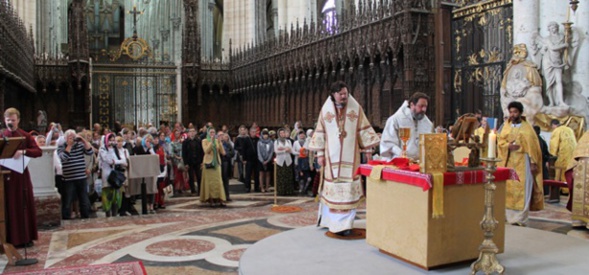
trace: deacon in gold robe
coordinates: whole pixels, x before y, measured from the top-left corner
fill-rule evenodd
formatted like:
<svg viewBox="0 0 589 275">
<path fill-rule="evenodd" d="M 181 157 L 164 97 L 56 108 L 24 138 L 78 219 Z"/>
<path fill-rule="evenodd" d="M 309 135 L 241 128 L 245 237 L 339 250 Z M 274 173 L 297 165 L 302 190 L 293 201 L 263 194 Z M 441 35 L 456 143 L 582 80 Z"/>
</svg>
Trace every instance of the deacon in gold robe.
<svg viewBox="0 0 589 275">
<path fill-rule="evenodd" d="M 574 227 L 579 226 L 585 226 L 589 229 L 589 132 L 585 132 L 579 141 L 577 146 L 572 156 L 572 158 L 567 168 L 567 175 L 568 173 L 567 181 L 571 187 L 572 207 L 572 224 Z M 572 172 L 572 175 L 568 174 Z"/>
<path fill-rule="evenodd" d="M 371 148 L 379 144 L 379 138 L 366 117 L 362 108 L 353 97 L 348 94 L 347 85 L 341 81 L 337 81 L 330 86 L 330 96 L 322 107 L 314 134 L 308 146 L 309 150 L 316 151 L 318 163 L 324 168 L 322 188 L 319 193 L 320 199 L 318 214 L 318 226 L 329 228 L 330 232 L 345 236 L 350 234 L 357 208 L 364 196 L 360 178 L 356 173 L 360 163 L 360 154 L 362 150 L 370 160 Z"/>
<path fill-rule="evenodd" d="M 549 148 L 550 154 L 557 157 L 554 165 L 555 167 L 555 180 L 561 181 L 565 181 L 565 172 L 568 165 L 572 158 L 574 151 L 577 146 L 577 143 L 574 131 L 569 127 L 564 125 L 560 125 L 560 121 L 555 119 L 551 121 L 551 126 L 553 130 L 551 135 Z"/>
<path fill-rule="evenodd" d="M 511 180 L 507 180 L 506 185 L 506 218 L 508 223 L 523 226 L 527 224 L 529 211 L 543 210 L 544 205 L 542 170 L 542 155 L 538 139 L 532 126 L 522 117 L 523 110 L 523 106 L 520 102 L 514 101 L 508 104 L 509 118 L 505 123 L 498 136 L 498 151 L 501 161 L 498 166 L 513 168 L 517 173 L 519 181 Z"/>
</svg>

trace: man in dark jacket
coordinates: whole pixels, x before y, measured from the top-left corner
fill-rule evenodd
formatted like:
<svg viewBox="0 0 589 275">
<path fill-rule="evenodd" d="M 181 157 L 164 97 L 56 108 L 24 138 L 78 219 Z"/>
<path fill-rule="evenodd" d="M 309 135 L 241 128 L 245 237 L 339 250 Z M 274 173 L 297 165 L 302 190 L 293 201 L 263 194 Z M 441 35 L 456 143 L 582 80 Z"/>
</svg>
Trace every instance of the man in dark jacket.
<svg viewBox="0 0 589 275">
<path fill-rule="evenodd" d="M 554 157 L 549 153 L 549 152 L 547 144 L 543 137 L 540 134 L 541 130 L 539 126 L 535 125 L 533 127 L 538 137 L 539 142 L 542 153 L 542 157 L 543 173 L 543 179 L 549 179 L 549 173 L 548 168 L 550 160 Z M 549 193 L 549 186 L 544 186 L 544 193 L 545 195 Z"/>
<path fill-rule="evenodd" d="M 222 179 L 226 197 L 226 201 L 231 201 L 229 191 L 229 178 L 232 171 L 232 167 L 231 163 L 235 153 L 233 146 L 230 142 L 229 135 L 219 130 L 218 134 L 221 138 L 223 146 L 226 154 L 221 156 L 222 168 Z"/>
<path fill-rule="evenodd" d="M 191 190 L 192 194 L 198 195 L 200 190 L 199 188 L 202 174 L 201 171 L 201 165 L 203 160 L 204 154 L 201 141 L 196 135 L 196 130 L 192 127 L 188 132 L 188 138 L 183 142 L 182 147 L 182 156 L 184 163 L 189 175 L 189 183 Z M 195 176 L 196 178 L 196 187 L 195 184 Z"/>
<path fill-rule="evenodd" d="M 250 192 L 251 188 L 251 181 L 252 175 L 254 178 L 255 188 L 259 188 L 259 175 L 257 153 L 257 144 L 258 138 L 256 137 L 257 129 L 252 127 L 249 132 L 250 136 L 238 137 L 235 144 L 235 148 L 239 153 L 245 166 L 245 176 L 244 183 L 246 192 Z"/>
</svg>

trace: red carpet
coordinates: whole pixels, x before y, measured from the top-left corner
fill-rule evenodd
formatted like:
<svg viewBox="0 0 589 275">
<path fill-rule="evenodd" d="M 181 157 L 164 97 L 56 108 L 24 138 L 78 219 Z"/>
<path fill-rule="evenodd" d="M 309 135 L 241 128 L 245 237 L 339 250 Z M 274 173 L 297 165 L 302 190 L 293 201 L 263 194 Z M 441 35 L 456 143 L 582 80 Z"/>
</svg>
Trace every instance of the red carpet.
<svg viewBox="0 0 589 275">
<path fill-rule="evenodd" d="M 7 273 L 10 274 L 44 275 L 57 274 L 62 275 L 66 275 L 93 274 L 91 275 L 100 274 L 106 274 L 113 275 L 117 274 L 134 275 L 142 275 L 147 274 L 142 262 L 138 261 L 134 262 L 128 262 L 107 264 L 103 264 L 83 266 L 73 267 L 53 268 L 36 271 L 31 271 L 19 273 Z"/>
</svg>

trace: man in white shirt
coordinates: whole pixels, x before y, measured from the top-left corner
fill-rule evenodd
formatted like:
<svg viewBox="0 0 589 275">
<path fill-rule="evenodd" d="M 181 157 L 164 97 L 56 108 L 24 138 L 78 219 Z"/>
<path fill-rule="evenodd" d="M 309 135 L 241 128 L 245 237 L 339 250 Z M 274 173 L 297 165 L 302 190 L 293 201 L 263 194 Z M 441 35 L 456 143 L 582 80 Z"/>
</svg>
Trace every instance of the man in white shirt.
<svg viewBox="0 0 589 275">
<path fill-rule="evenodd" d="M 417 92 L 412 95 L 410 99 L 405 101 L 395 114 L 388 118 L 382 136 L 380 143 L 380 151 L 382 159 L 388 161 L 394 158 L 402 156 L 402 142 L 399 136 L 399 128 L 410 128 L 410 137 L 407 143 L 407 157 L 415 160 L 419 159 L 419 135 L 433 132 L 433 123 L 427 118 L 426 113 L 429 101 L 429 96 L 421 92 Z"/>
</svg>

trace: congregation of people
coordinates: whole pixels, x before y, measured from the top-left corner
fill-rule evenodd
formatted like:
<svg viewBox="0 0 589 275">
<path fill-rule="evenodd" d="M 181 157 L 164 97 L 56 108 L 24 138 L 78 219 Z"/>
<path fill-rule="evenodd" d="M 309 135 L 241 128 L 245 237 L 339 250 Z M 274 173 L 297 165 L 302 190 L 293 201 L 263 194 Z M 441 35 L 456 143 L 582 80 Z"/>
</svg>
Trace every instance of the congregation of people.
<svg viewBox="0 0 589 275">
<path fill-rule="evenodd" d="M 314 129 L 304 130 L 300 122 L 295 122 L 293 130 L 288 124 L 277 130 L 261 129 L 254 121 L 251 126 L 240 125 L 237 129 L 238 134 L 232 137 L 226 124 L 217 129 L 209 122 L 198 130 L 191 124 L 186 128 L 179 122 L 170 127 L 164 124 L 157 128 L 150 126 L 131 129 L 116 123 L 112 129 L 96 123 L 92 129 L 63 129 L 59 123 L 50 123 L 46 133 L 31 132 L 38 146 L 56 146 L 54 161 L 56 187 L 62 198 L 62 219 L 90 218 L 100 207 L 107 217 L 114 216 L 139 215 L 135 202 L 141 198 L 141 179 L 128 179 L 129 157 L 136 155 L 158 155 L 160 168 L 158 177 L 146 184 L 148 213 L 155 214 L 157 210 L 166 208 L 166 197 L 197 196 L 203 204 L 222 207 L 231 201 L 229 180 L 234 177 L 242 183 L 243 188 L 237 187 L 238 192 L 269 192 L 274 185 L 278 196 L 298 195 L 312 196 L 317 194 L 318 176 L 318 166 L 311 151 L 306 147 Z M 108 181 L 114 169 L 127 176 L 125 182 L 119 187 Z"/>
</svg>

